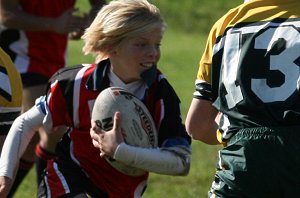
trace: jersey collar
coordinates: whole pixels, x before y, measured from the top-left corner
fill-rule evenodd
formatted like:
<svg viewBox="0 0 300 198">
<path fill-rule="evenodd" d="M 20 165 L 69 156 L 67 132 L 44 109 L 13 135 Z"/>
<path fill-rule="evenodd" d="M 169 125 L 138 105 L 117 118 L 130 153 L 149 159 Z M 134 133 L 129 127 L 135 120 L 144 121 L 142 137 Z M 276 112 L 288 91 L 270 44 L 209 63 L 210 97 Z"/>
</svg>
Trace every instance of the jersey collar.
<svg viewBox="0 0 300 198">
<path fill-rule="evenodd" d="M 92 72 L 87 81 L 86 86 L 88 90 L 99 91 L 103 90 L 104 89 L 109 86 L 109 81 L 108 74 L 110 70 L 110 60 L 108 59 L 106 59 L 97 64 L 95 70 Z M 157 75 L 157 66 L 155 65 L 141 74 L 142 79 L 146 82 L 147 86 L 150 87 L 154 82 Z"/>
</svg>

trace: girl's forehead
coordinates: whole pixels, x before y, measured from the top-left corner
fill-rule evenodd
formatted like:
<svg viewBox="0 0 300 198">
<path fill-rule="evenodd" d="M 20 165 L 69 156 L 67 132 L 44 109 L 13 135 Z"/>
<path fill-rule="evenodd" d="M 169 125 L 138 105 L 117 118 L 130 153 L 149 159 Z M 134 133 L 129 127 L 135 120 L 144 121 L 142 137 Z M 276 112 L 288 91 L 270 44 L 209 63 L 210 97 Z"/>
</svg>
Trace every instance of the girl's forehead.
<svg viewBox="0 0 300 198">
<path fill-rule="evenodd" d="M 144 32 L 143 32 L 137 34 L 133 37 L 131 38 L 140 39 L 148 40 L 151 39 L 161 39 L 163 36 L 163 31 L 161 29 L 157 28 L 158 29 L 154 29 L 150 31 Z"/>
</svg>

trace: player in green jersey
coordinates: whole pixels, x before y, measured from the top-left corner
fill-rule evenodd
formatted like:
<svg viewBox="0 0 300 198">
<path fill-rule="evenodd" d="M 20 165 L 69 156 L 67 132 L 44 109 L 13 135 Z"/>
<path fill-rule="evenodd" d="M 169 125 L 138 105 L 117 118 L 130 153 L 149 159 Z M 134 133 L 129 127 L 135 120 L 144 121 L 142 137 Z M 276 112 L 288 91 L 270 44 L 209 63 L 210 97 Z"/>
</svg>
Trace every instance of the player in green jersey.
<svg viewBox="0 0 300 198">
<path fill-rule="evenodd" d="M 210 197 L 273 197 L 294 197 L 300 194 L 300 95 L 297 84 L 300 72 L 300 5 L 299 0 L 250 0 L 239 6 L 230 10 L 214 24 L 209 35 L 206 47 L 201 59 L 197 76 L 195 93 L 186 120 L 186 126 L 189 133 L 193 138 L 209 144 L 223 143 L 224 147 L 219 152 L 219 158 L 216 175 L 209 194 Z M 218 113 L 220 111 L 220 119 L 215 119 Z"/>
</svg>

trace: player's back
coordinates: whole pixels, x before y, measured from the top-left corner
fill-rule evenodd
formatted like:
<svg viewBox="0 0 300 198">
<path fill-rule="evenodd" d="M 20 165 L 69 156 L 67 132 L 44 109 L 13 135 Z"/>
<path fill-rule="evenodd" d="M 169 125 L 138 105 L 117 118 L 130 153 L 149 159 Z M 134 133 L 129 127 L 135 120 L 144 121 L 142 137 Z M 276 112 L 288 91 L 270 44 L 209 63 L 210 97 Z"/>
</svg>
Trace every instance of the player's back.
<svg viewBox="0 0 300 198">
<path fill-rule="evenodd" d="M 220 76 L 213 74 L 212 82 L 218 82 L 212 85 L 220 94 L 214 105 L 227 115 L 225 122 L 235 131 L 239 128 L 261 126 L 276 126 L 299 125 L 300 121 L 300 94 L 297 88 L 297 83 L 300 72 L 300 7 L 299 2 L 294 0 L 284 1 L 256 1 L 241 5 L 236 9 L 231 10 L 228 14 L 217 22 L 215 26 L 216 38 L 213 49 L 213 70 L 221 70 Z"/>
</svg>

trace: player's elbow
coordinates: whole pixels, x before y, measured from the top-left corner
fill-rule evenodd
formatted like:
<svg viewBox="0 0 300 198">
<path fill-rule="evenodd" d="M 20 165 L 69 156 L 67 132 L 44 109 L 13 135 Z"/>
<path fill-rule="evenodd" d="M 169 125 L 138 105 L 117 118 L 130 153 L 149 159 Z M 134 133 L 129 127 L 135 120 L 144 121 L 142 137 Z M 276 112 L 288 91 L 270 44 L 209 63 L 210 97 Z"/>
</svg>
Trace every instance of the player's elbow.
<svg viewBox="0 0 300 198">
<path fill-rule="evenodd" d="M 0 24 L 5 25 L 3 26 L 9 27 L 10 25 L 10 17 L 6 14 L 1 12 L 0 15 Z"/>
<path fill-rule="evenodd" d="M 186 163 L 187 162 L 184 162 L 183 167 L 179 172 L 178 170 L 178 176 L 187 176 L 189 174 L 190 168 L 190 162 Z"/>
<path fill-rule="evenodd" d="M 4 17 L 2 12 L 0 12 L 0 24 L 5 25 L 5 17 L 4 19 L 5 15 Z"/>
<path fill-rule="evenodd" d="M 201 140 L 204 135 L 205 135 L 204 132 L 205 131 L 207 130 L 204 125 L 203 125 L 196 123 L 186 122 L 185 124 L 187 133 L 193 138 L 191 139 L 197 140 Z"/>
<path fill-rule="evenodd" d="M 167 172 L 164 174 L 175 176 L 187 176 L 189 174 L 190 168 L 190 160 L 189 156 L 187 159 L 185 156 L 185 159 L 182 159 L 179 165 L 177 162 L 176 167 L 177 168 L 170 168 L 169 171 L 171 172 Z"/>
<path fill-rule="evenodd" d="M 177 161 L 176 165 L 177 169 L 174 173 L 175 176 L 187 176 L 189 174 L 191 161 L 191 150 L 189 149 L 175 148 L 173 149 L 177 150 Z"/>
<path fill-rule="evenodd" d="M 11 11 L 3 9 L 1 9 L 0 12 L 0 24 L 5 26 L 9 28 L 11 28 L 15 17 L 15 14 Z"/>
<path fill-rule="evenodd" d="M 188 115 L 185 122 L 185 127 L 187 132 L 193 139 L 198 140 L 203 136 L 203 131 L 206 131 L 206 123 L 201 121 L 203 120 L 202 119 L 198 119 L 194 118 L 197 116 L 190 116 Z"/>
<path fill-rule="evenodd" d="M 215 127 L 206 123 L 204 123 L 195 125 L 186 124 L 186 128 L 187 132 L 191 137 L 193 140 L 197 140 L 205 143 L 213 145 L 218 144 L 215 131 L 216 131 Z"/>
</svg>

